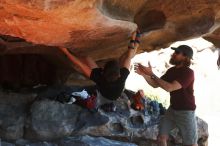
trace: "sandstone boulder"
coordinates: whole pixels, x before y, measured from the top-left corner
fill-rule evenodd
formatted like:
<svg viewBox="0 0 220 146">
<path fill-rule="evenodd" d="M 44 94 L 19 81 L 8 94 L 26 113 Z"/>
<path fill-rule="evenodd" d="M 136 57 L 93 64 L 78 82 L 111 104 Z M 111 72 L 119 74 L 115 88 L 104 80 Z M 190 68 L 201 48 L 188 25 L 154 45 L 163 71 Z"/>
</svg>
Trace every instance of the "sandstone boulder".
<svg viewBox="0 0 220 146">
<path fill-rule="evenodd" d="M 49 142 L 66 137 L 68 142 L 69 141 L 67 137 L 88 135 L 96 137 L 104 137 L 116 140 L 128 142 L 133 142 L 139 145 L 149 143 L 157 139 L 158 131 L 158 125 L 160 118 L 160 116 L 156 114 L 146 114 L 144 115 L 142 111 L 137 111 L 128 108 L 125 96 L 127 94 L 123 94 L 123 98 L 118 99 L 116 103 L 117 108 L 116 112 L 107 112 L 107 113 L 100 109 L 91 111 L 74 104 L 63 104 L 59 102 L 47 99 L 33 100 L 31 103 L 24 100 L 19 104 L 17 106 L 12 104 L 6 104 L 2 101 L 0 110 L 1 120 L 0 124 L 1 128 L 0 135 L 3 140 L 16 140 L 20 139 L 17 144 L 31 143 L 35 145 L 41 144 L 46 145 L 54 145 L 58 144 Z M 197 120 L 198 124 L 199 142 L 199 146 L 201 146 L 207 143 L 208 135 L 208 127 L 205 121 L 198 118 Z M 172 137 L 176 143 L 182 143 L 177 131 Z M 15 97 L 20 98 L 21 93 Z M 38 141 L 34 144 L 31 140 Z M 13 101 L 19 101 L 17 98 Z M 87 137 L 86 139 L 94 140 Z M 70 141 L 74 140 L 70 137 Z M 41 143 L 43 139 L 45 142 Z M 78 144 L 82 142 L 77 141 Z"/>
<path fill-rule="evenodd" d="M 30 112 L 30 116 L 29 120 L 30 120 L 26 126 L 26 132 L 25 136 L 26 138 L 35 139 L 51 139 L 58 138 L 70 135 L 75 128 L 77 128 L 75 124 L 79 115 L 79 114 L 82 110 L 83 109 L 78 106 L 74 105 L 65 105 L 58 102 L 46 100 L 42 100 L 44 101 L 38 101 L 34 103 L 31 107 Z"/>
<path fill-rule="evenodd" d="M 22 138 L 24 133 L 25 120 L 26 120 L 28 112 L 27 109 L 29 108 L 28 106 L 36 96 L 35 94 L 22 94 L 16 93 L 10 92 L 12 93 L 6 92 L 0 92 L 0 137 L 4 139 L 12 140 Z"/>
<path fill-rule="evenodd" d="M 63 138 L 52 142 L 42 141 L 37 142 L 31 141 L 22 140 L 22 139 L 15 142 L 15 144 L 11 143 L 6 142 L 4 141 L 0 142 L 1 145 L 4 146 L 15 146 L 16 143 L 16 145 L 21 146 L 74 146 L 72 145 L 77 146 L 113 146 L 137 146 L 137 145 L 132 143 L 122 142 L 114 140 L 107 139 L 103 137 L 93 137 L 86 135 L 85 136 L 81 136 L 69 137 Z"/>
</svg>

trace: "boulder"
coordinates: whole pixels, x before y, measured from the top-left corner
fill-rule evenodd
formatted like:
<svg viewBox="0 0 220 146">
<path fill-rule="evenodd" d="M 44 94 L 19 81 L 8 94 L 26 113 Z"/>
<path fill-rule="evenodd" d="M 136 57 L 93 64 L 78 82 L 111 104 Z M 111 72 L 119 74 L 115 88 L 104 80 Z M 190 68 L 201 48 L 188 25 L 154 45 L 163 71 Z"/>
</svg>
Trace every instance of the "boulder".
<svg viewBox="0 0 220 146">
<path fill-rule="evenodd" d="M 59 142 L 59 146 L 72 146 L 74 143 L 74 146 L 101 146 L 99 145 L 106 146 L 138 146 L 135 144 L 124 142 L 122 142 L 114 140 L 107 139 L 103 137 L 93 137 L 86 135 L 85 136 L 71 137 L 70 137 L 63 139 Z"/>
<path fill-rule="evenodd" d="M 44 139 L 46 140 L 69 136 L 76 127 L 76 124 L 79 114 L 82 110 L 82 108 L 76 105 L 67 105 L 59 103 L 59 102 L 47 100 L 42 100 L 34 103 L 31 107 L 29 120 L 26 126 L 25 138 L 34 139 Z"/>
<path fill-rule="evenodd" d="M 37 141 L 39 142 L 34 141 L 30 141 L 24 140 L 21 139 L 16 141 L 15 144 L 6 142 L 4 141 L 1 142 L 2 146 L 16 146 L 14 145 L 21 146 L 101 146 L 99 145 L 104 146 L 138 146 L 135 144 L 126 142 L 116 141 L 118 140 L 113 140 L 102 137 L 93 137 L 86 135 L 84 136 L 67 137 L 65 138 L 59 139 L 55 141 L 51 142 L 43 141 Z"/>
<path fill-rule="evenodd" d="M 26 117 L 24 108 L 23 108 L 19 106 L 15 106 L 0 104 L 0 137 L 6 139 L 12 140 L 14 139 L 18 139 L 23 137 L 25 121 Z"/>
<path fill-rule="evenodd" d="M 74 141 L 78 145 L 90 145 L 94 142 L 101 141 L 103 142 L 102 138 L 95 139 L 93 137 L 103 137 L 115 140 L 135 143 L 139 145 L 154 145 L 158 134 L 158 125 L 160 117 L 157 113 L 147 114 L 141 111 L 136 111 L 132 109 L 128 108 L 126 93 L 116 101 L 116 112 L 105 112 L 101 109 L 95 110 L 88 110 L 75 104 L 65 104 L 52 100 L 41 98 L 36 100 L 34 95 L 29 94 L 25 95 L 12 93 L 10 95 L 15 102 L 9 101 L 5 98 L 0 100 L 0 114 L 1 118 L 0 123 L 1 128 L 0 133 L 0 137 L 4 140 L 16 140 L 16 145 L 22 146 L 28 144 L 35 146 L 40 145 L 51 146 L 60 145 L 70 145 Z M 198 142 L 200 146 L 202 146 L 206 144 L 208 140 L 208 127 L 206 122 L 197 117 L 199 139 Z M 177 130 L 172 136 L 174 143 L 181 143 L 181 138 Z M 52 93 L 49 89 L 48 92 L 38 95 L 51 97 Z M 7 97 L 6 93 L 2 93 L 3 97 Z M 80 137 L 85 135 L 90 135 L 91 137 Z M 32 97 L 32 101 L 29 99 L 25 97 Z M 88 143 L 84 142 L 89 139 Z M 103 143 L 109 143 L 104 140 L 105 142 Z"/>
<path fill-rule="evenodd" d="M 158 130 L 158 126 L 160 118 L 160 116 L 156 114 L 151 114 L 145 115 L 140 111 L 136 111 L 132 109 L 128 109 L 127 113 L 122 110 L 125 109 L 125 103 L 126 103 L 123 99 L 119 99 L 116 103 L 117 110 L 114 112 L 107 113 L 101 110 L 97 111 L 103 116 L 108 117 L 109 121 L 104 124 L 98 126 L 96 125 L 91 125 L 88 127 L 86 126 L 73 132 L 74 135 L 89 135 L 96 136 L 109 137 L 116 138 L 120 140 L 124 140 L 124 139 L 138 143 L 142 140 L 138 141 L 138 139 L 144 139 L 147 141 L 151 140 L 153 141 L 157 140 Z M 208 127 L 206 122 L 199 118 L 197 118 L 198 130 L 198 135 L 199 137 L 198 142 L 201 146 L 205 143 L 207 143 L 208 137 Z M 176 135 L 172 135 L 173 140 L 176 144 L 181 143 L 181 139 L 180 135 L 177 130 L 175 134 Z M 87 123 L 90 123 L 88 119 Z M 98 121 L 97 117 L 96 120 Z"/>
<path fill-rule="evenodd" d="M 12 140 L 22 138 L 24 133 L 24 129 L 25 123 L 27 117 L 28 111 L 28 105 L 35 99 L 36 95 L 37 94 L 31 93 L 23 94 L 19 93 L 9 92 L 2 92 L 1 90 L 0 95 L 0 137 L 4 139 Z"/>
<path fill-rule="evenodd" d="M 77 131 L 80 129 L 84 129 L 89 128 L 92 126 L 98 126 L 103 125 L 108 122 L 109 119 L 105 116 L 100 115 L 99 113 L 90 111 L 86 109 L 84 109 L 77 105 L 73 104 L 63 104 L 59 102 L 50 100 L 40 100 L 40 101 L 33 102 L 35 103 L 31 106 L 30 113 L 30 117 L 29 115 L 27 123 L 25 126 L 25 133 L 24 137 L 29 139 L 48 140 L 59 138 L 71 135 L 73 131 Z"/>
<path fill-rule="evenodd" d="M 15 146 L 15 144 L 10 143 L 2 141 L 1 143 L 0 141 L 1 146 Z"/>
</svg>

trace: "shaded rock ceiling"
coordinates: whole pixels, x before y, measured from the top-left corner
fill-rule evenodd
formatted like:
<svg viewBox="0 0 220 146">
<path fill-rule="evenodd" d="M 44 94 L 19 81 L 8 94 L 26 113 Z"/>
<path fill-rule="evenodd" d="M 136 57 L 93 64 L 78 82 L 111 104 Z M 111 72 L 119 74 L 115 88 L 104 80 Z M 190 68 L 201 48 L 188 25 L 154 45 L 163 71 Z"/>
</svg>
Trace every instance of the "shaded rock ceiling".
<svg viewBox="0 0 220 146">
<path fill-rule="evenodd" d="M 45 46 L 52 46 L 67 47 L 77 54 L 86 54 L 90 55 L 97 60 L 105 59 L 113 57 L 117 57 L 125 50 L 130 33 L 135 30 L 138 25 L 144 34 L 141 47 L 142 51 L 149 51 L 169 46 L 173 42 L 201 36 L 219 46 L 220 32 L 219 24 L 220 12 L 220 0 L 175 0 L 120 0 L 1 0 L 0 3 L 0 50 L 1 54 L 10 53 L 57 53 L 56 47 L 49 48 Z M 9 40 L 5 39 L 5 35 L 17 37 L 22 39 Z"/>
</svg>

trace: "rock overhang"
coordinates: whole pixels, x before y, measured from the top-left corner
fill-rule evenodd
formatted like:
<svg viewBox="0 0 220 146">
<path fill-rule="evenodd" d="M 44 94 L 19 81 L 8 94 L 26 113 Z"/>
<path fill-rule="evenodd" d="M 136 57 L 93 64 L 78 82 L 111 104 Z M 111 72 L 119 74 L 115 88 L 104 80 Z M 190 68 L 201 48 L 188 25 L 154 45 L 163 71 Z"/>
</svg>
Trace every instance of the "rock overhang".
<svg viewBox="0 0 220 146">
<path fill-rule="evenodd" d="M 145 51 L 150 51 L 167 47 L 173 42 L 198 37 L 203 37 L 218 47 L 220 38 L 219 35 L 220 2 L 217 0 L 194 0 L 186 1 L 160 0 L 156 1 L 150 0 L 130 0 L 129 2 L 125 0 L 51 0 L 35 1 L 27 0 L 0 0 L 0 52 L 1 56 L 13 54 L 39 54 L 51 59 L 48 60 L 58 66 L 65 64 L 66 68 L 70 69 L 71 65 L 62 53 L 58 49 L 58 47 L 67 47 L 77 55 L 81 54 L 90 56 L 96 60 L 102 62 L 110 58 L 117 58 L 125 51 L 129 37 L 132 31 L 139 27 L 143 33 L 139 53 Z"/>
</svg>

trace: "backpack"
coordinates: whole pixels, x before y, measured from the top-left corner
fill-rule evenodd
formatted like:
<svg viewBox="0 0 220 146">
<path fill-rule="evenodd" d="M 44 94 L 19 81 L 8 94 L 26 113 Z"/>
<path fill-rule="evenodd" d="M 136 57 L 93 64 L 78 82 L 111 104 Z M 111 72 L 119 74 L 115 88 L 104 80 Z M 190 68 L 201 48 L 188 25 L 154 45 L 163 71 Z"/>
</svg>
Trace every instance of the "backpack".
<svg viewBox="0 0 220 146">
<path fill-rule="evenodd" d="M 76 100 L 76 102 L 75 103 L 83 107 L 91 110 L 92 109 L 96 108 L 96 96 L 95 95 L 91 95 L 89 98 L 85 99 L 83 99 L 79 97 L 75 96 Z"/>
</svg>

